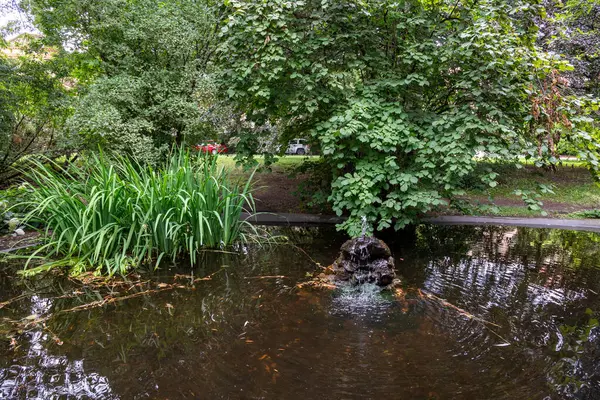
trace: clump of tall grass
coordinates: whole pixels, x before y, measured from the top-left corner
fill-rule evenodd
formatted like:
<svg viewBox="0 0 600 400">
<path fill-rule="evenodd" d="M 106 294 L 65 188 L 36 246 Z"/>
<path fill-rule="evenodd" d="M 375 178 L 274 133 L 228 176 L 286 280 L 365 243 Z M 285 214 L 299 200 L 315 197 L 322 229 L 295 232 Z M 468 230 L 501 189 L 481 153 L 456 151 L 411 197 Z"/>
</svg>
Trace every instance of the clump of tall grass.
<svg viewBox="0 0 600 400">
<path fill-rule="evenodd" d="M 242 212 L 254 213 L 254 205 L 250 185 L 252 176 L 242 185 L 232 184 L 223 168 L 218 168 L 215 156 L 192 155 L 184 150 L 175 151 L 166 165 L 158 168 L 144 167 L 129 158 L 118 156 L 91 156 L 86 163 L 65 169 L 48 160 L 36 163 L 34 168 L 26 174 L 32 183 L 30 206 L 32 210 L 27 217 L 27 222 L 40 221 L 46 228 L 46 241 L 27 262 L 42 255 L 57 260 L 32 269 L 25 268 L 27 273 L 67 265 L 76 273 L 92 269 L 109 275 L 122 274 L 131 269 L 146 265 L 158 266 L 161 261 L 188 257 L 192 265 L 196 264 L 199 251 L 207 249 L 223 248 L 237 242 L 246 242 L 257 233 L 248 222 L 239 220 Z"/>
</svg>

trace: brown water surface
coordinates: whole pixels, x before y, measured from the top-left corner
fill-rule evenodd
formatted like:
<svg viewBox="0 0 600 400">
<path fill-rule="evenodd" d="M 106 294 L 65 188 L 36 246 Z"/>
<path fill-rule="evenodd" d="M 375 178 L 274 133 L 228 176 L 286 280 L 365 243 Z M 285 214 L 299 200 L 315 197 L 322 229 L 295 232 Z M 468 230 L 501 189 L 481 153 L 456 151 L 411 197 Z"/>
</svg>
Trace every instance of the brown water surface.
<svg viewBox="0 0 600 400">
<path fill-rule="evenodd" d="M 316 269 L 313 260 L 325 265 L 333 261 L 344 238 L 330 229 L 298 228 L 286 232 L 302 251 L 293 246 L 242 249 L 238 255 L 207 253 L 202 266 L 194 271 L 194 279 L 213 273 L 212 279 L 170 290 L 175 274 L 191 274 L 184 266 L 163 269 L 145 278 L 145 288 L 162 290 L 104 306 L 71 312 L 63 311 L 103 298 L 110 290 L 82 286 L 52 275 L 24 281 L 13 278 L 11 266 L 0 267 L 0 303 L 25 293 L 25 297 L 0 308 L 0 399 L 11 399 L 496 399 L 600 399 L 600 342 L 596 316 L 600 308 L 600 235 L 591 233 L 499 227 L 447 227 L 421 226 L 414 236 L 389 239 L 405 295 L 381 294 L 369 287 L 328 290 L 299 290 L 294 287 Z M 31 324 L 19 332 L 13 321 L 25 322 L 46 317 L 45 323 Z M 135 292 L 119 285 L 110 294 L 113 298 Z"/>
</svg>

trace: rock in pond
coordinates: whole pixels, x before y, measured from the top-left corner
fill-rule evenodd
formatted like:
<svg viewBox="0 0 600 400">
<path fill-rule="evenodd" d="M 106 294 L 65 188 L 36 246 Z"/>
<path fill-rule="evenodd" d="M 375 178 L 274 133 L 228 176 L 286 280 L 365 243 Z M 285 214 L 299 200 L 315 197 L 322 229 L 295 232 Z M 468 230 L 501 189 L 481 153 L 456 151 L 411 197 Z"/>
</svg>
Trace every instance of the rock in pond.
<svg viewBox="0 0 600 400">
<path fill-rule="evenodd" d="M 361 237 L 349 240 L 342 245 L 340 255 L 333 265 L 333 271 L 336 280 L 348 281 L 355 285 L 366 283 L 371 283 L 383 287 L 391 285 L 394 281 L 395 277 L 394 261 L 389 248 L 383 241 L 373 237 L 365 237 Z"/>
</svg>

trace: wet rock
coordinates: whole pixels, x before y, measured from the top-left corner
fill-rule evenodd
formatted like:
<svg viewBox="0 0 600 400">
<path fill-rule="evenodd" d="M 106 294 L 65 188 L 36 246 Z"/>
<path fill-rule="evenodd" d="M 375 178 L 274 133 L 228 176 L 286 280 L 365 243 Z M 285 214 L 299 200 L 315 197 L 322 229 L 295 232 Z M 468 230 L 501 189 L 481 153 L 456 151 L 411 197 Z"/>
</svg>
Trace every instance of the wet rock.
<svg viewBox="0 0 600 400">
<path fill-rule="evenodd" d="M 354 284 L 371 283 L 384 287 L 393 283 L 395 278 L 394 261 L 389 248 L 383 241 L 373 237 L 359 237 L 348 241 L 342 245 L 340 256 L 334 263 L 332 267 L 336 280 L 348 281 Z"/>
</svg>

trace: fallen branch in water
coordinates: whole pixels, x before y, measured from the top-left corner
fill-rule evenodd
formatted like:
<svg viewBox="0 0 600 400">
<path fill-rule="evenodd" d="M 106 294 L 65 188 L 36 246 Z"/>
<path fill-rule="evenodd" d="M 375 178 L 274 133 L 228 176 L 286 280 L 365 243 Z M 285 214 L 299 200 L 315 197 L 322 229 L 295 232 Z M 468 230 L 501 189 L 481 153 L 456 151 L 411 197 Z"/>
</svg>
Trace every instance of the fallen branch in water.
<svg viewBox="0 0 600 400">
<path fill-rule="evenodd" d="M 218 270 L 205 277 L 193 279 L 190 285 L 184 285 L 175 283 L 171 284 L 162 282 L 157 284 L 157 288 L 144 290 L 131 294 L 122 296 L 118 296 L 118 291 L 116 294 L 110 293 L 105 295 L 103 299 L 94 301 L 76 306 L 68 309 L 59 310 L 43 317 L 38 317 L 34 315 L 24 318 L 18 321 L 4 319 L 19 329 L 24 330 L 34 325 L 42 324 L 44 327 L 46 322 L 53 317 L 62 314 L 88 310 L 143 296 L 176 289 L 184 289 L 191 290 L 195 289 L 193 283 L 212 280 L 213 276 L 221 271 L 226 267 L 223 267 Z M 104 280 L 104 285 L 98 282 L 104 278 L 97 279 L 88 275 L 87 279 L 81 279 L 77 282 L 83 283 L 85 287 L 99 288 L 97 287 L 107 288 L 112 292 L 117 288 L 126 285 L 130 286 L 128 290 L 148 284 L 149 280 L 136 282 L 128 281 L 113 281 L 112 286 L 108 286 Z M 72 293 L 60 296 L 55 298 L 72 298 L 77 297 L 85 293 L 78 289 Z M 0 303 L 5 305 L 20 298 L 27 297 L 29 294 L 24 294 L 4 303 Z M 179 275 L 175 275 L 174 280 L 185 278 L 193 278 L 193 276 Z"/>
<path fill-rule="evenodd" d="M 304 254 L 311 262 L 315 264 L 318 268 L 325 269 L 321 264 L 313 259 L 305 250 L 298 246 L 291 243 L 287 244 L 289 245 L 297 250 L 298 250 Z"/>
<path fill-rule="evenodd" d="M 470 319 L 472 319 L 482 323 L 491 325 L 496 327 L 501 328 L 501 326 L 492 322 L 483 319 L 472 314 L 465 310 L 450 303 L 446 300 L 436 296 L 430 293 L 424 292 L 421 289 L 417 289 L 421 297 L 426 297 L 431 299 L 436 300 L 443 304 L 445 306 L 453 309 L 459 312 L 459 314 L 463 315 Z"/>
<path fill-rule="evenodd" d="M 89 310 L 95 308 L 101 307 L 122 301 L 146 295 L 158 293 L 164 291 L 176 289 L 194 289 L 190 286 L 179 285 L 159 284 L 159 289 L 151 289 L 124 296 L 112 297 L 109 295 L 103 299 L 84 304 L 67 309 L 59 310 L 44 317 L 38 318 L 34 316 L 30 316 L 21 320 L 18 325 L 23 329 L 25 329 L 33 325 L 44 324 L 50 319 L 55 316 L 67 313 Z M 166 286 L 161 286 L 162 285 L 168 285 Z"/>
<path fill-rule="evenodd" d="M 214 272 L 204 277 L 200 278 L 194 278 L 194 275 L 175 274 L 174 277 L 175 280 L 180 279 L 190 280 L 190 281 L 195 283 L 196 282 L 212 280 L 212 277 L 218 273 L 229 267 L 225 266 L 222 266 L 221 268 Z"/>
<path fill-rule="evenodd" d="M 327 279 L 316 278 L 311 280 L 299 283 L 294 286 L 295 289 L 314 288 L 319 289 L 323 289 L 321 288 L 332 290 L 337 288 L 337 286 Z"/>
<path fill-rule="evenodd" d="M 118 302 L 146 295 L 179 288 L 182 289 L 188 289 L 192 288 L 181 285 L 171 285 L 168 287 L 164 287 L 157 289 L 152 289 L 135 293 L 130 295 L 115 297 L 110 297 L 100 300 L 70 308 L 71 309 L 60 310 L 54 313 L 52 316 L 61 314 L 91 309 L 104 306 Z"/>
<path fill-rule="evenodd" d="M 26 295 L 28 294 L 22 294 L 6 301 L 0 303 L 0 309 L 1 309 L 8 305 L 12 303 L 20 300 L 28 296 Z"/>
<path fill-rule="evenodd" d="M 168 290 L 181 289 L 193 289 L 195 287 L 176 284 L 158 283 L 158 289 L 150 289 L 140 292 L 135 293 L 130 295 L 114 297 L 110 297 L 110 295 L 103 299 L 64 310 L 60 310 L 53 314 L 53 315 L 90 309 L 100 307 L 121 301 L 149 294 L 152 294 Z M 207 281 L 211 280 L 214 275 L 222 271 L 225 268 L 223 267 L 218 270 L 202 278 L 197 278 L 192 281 L 194 282 Z M 193 278 L 193 276 L 179 275 L 175 275 L 173 279 L 188 278 Z M 130 289 L 149 282 L 151 281 L 145 281 L 134 284 Z"/>
</svg>

